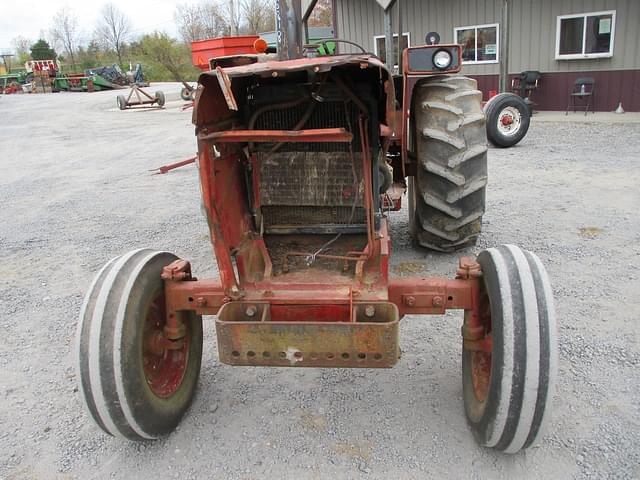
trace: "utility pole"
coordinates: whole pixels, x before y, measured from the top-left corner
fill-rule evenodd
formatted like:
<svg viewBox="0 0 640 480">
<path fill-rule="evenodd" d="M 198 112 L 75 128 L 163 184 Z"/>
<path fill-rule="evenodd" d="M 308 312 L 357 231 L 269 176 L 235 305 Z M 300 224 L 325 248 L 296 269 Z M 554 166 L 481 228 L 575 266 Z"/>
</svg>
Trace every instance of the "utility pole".
<svg viewBox="0 0 640 480">
<path fill-rule="evenodd" d="M 396 1 L 398 12 L 398 48 L 397 52 L 398 56 L 398 73 L 402 74 L 403 67 L 402 63 L 403 39 L 403 30 L 402 7 L 402 0 L 398 0 Z"/>
<path fill-rule="evenodd" d="M 302 57 L 303 41 L 303 28 L 301 0 L 276 0 L 276 19 L 277 41 L 278 58 L 281 60 L 289 60 Z"/>
<path fill-rule="evenodd" d="M 509 52 L 510 8 L 510 0 L 503 0 L 502 5 L 502 16 L 500 28 L 500 32 L 499 67 L 499 92 L 502 93 L 507 91 L 508 86 L 509 64 Z"/>
<path fill-rule="evenodd" d="M 378 0 L 378 2 L 384 9 L 384 22 L 385 44 L 385 49 L 386 65 L 389 71 L 393 71 L 394 63 L 394 57 L 393 38 L 394 40 L 393 26 L 392 9 L 396 1 L 397 0 L 388 0 L 386 1 Z"/>
</svg>

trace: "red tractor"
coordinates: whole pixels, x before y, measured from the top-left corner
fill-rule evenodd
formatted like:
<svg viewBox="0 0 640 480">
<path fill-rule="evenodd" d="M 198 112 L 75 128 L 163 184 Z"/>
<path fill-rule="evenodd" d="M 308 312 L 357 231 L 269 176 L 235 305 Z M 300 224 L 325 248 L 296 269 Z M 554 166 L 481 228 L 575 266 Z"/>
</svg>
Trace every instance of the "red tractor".
<svg viewBox="0 0 640 480">
<path fill-rule="evenodd" d="M 278 1 L 279 37 L 278 54 L 239 55 L 217 60 L 214 70 L 200 76 L 194 109 L 202 200 L 219 269 L 219 279 L 195 279 L 189 263 L 168 252 L 140 249 L 113 259 L 97 274 L 84 299 L 78 332 L 79 377 L 82 395 L 93 419 L 106 433 L 134 440 L 154 439 L 172 432 L 189 406 L 199 377 L 202 348 L 202 315 L 215 315 L 219 359 L 225 364 L 243 366 L 391 368 L 401 358 L 397 331 L 404 315 L 443 315 L 448 308 L 465 310 L 461 332 L 464 405 L 470 428 L 481 445 L 512 453 L 528 447 L 539 438 L 553 391 L 557 357 L 552 290 L 544 267 L 536 255 L 512 245 L 503 245 L 460 260 L 456 278 L 389 278 L 390 243 L 388 210 L 397 209 L 408 176 L 411 225 L 418 245 L 446 252 L 473 245 L 480 233 L 487 180 L 487 143 L 481 97 L 474 80 L 455 75 L 461 67 L 460 45 L 428 45 L 404 50 L 404 75 L 395 79 L 378 57 L 365 53 L 318 56 L 316 46 L 302 47 L 300 0 Z"/>
</svg>

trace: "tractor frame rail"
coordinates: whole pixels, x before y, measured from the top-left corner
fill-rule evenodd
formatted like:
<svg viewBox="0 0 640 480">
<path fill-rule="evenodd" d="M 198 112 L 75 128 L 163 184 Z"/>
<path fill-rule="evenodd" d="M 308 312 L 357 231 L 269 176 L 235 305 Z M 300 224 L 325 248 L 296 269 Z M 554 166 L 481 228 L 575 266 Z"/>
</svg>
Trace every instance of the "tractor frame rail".
<svg viewBox="0 0 640 480">
<path fill-rule="evenodd" d="M 191 276 L 190 262 L 178 260 L 165 267 L 162 274 L 165 284 L 165 296 L 167 304 L 165 334 L 174 341 L 179 339 L 181 311 L 192 311 L 199 315 L 216 315 L 216 329 L 220 361 L 226 364 L 248 366 L 347 367 L 373 368 L 392 367 L 400 357 L 398 338 L 399 321 L 406 315 L 443 315 L 447 310 L 460 309 L 466 311 L 462 333 L 466 348 L 485 350 L 483 329 L 480 320 L 479 301 L 481 270 L 473 258 L 463 256 L 455 279 L 438 278 L 404 278 L 390 279 L 387 288 L 359 291 L 351 286 L 319 281 L 312 284 L 284 284 L 268 280 L 241 292 L 225 292 L 220 281 L 209 279 L 199 280 Z"/>
</svg>

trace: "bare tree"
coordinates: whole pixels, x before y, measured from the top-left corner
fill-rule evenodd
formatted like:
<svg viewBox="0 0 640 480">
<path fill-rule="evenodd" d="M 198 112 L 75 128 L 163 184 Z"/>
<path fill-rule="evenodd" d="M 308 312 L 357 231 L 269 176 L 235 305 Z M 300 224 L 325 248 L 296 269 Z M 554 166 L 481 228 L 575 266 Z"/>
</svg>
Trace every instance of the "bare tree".
<svg viewBox="0 0 640 480">
<path fill-rule="evenodd" d="M 252 34 L 257 34 L 262 32 L 275 30 L 275 11 L 273 1 L 269 0 L 243 0 L 240 5 L 240 9 L 242 17 L 246 26 L 247 33 Z"/>
<path fill-rule="evenodd" d="M 201 4 L 202 18 L 205 38 L 211 38 L 230 34 L 230 25 L 224 15 L 224 13 L 219 5 L 210 1 Z"/>
<path fill-rule="evenodd" d="M 24 53 L 28 53 L 30 47 L 34 42 L 22 36 L 18 36 L 11 39 L 11 43 L 15 49 L 17 55 L 19 55 Z"/>
<path fill-rule="evenodd" d="M 200 40 L 229 34 L 229 27 L 218 5 L 212 2 L 204 2 L 198 5 L 182 4 L 177 6 L 174 16 L 180 34 L 184 41 L 188 43 L 196 40 Z"/>
<path fill-rule="evenodd" d="M 332 26 L 332 4 L 331 0 L 319 0 L 314 9 L 309 19 L 309 26 Z"/>
<path fill-rule="evenodd" d="M 122 66 L 122 58 L 123 48 L 128 37 L 131 31 L 131 24 L 129 18 L 112 3 L 105 4 L 101 11 L 101 16 L 96 31 L 96 35 L 99 40 L 108 47 L 114 49 L 118 58 L 118 63 Z"/>
<path fill-rule="evenodd" d="M 67 8 L 63 7 L 55 15 L 52 22 L 53 26 L 51 30 L 51 35 L 55 42 L 61 44 L 63 49 L 69 56 L 74 70 L 76 69 L 75 53 L 79 39 L 78 21 L 76 16 Z"/>
<path fill-rule="evenodd" d="M 224 0 L 226 3 L 226 8 L 222 8 L 226 22 L 230 28 L 229 35 L 237 35 L 239 34 L 241 18 L 240 11 L 236 4 L 236 0 Z"/>
</svg>

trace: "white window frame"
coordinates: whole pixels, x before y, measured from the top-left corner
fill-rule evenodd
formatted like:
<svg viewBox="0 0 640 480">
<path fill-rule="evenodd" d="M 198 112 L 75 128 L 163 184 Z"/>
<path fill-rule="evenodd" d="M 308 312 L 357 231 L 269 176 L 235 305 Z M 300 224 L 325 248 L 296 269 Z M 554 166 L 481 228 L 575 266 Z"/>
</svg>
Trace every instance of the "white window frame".
<svg viewBox="0 0 640 480">
<path fill-rule="evenodd" d="M 380 57 L 377 46 L 377 40 L 381 38 L 384 39 L 386 44 L 386 36 L 384 35 L 374 35 L 373 40 L 374 38 L 374 54 L 379 57 Z M 407 46 L 410 47 L 411 45 L 411 37 L 410 32 L 403 32 L 402 36 L 407 36 Z M 399 38 L 399 34 L 394 32 L 393 37 L 395 38 Z M 397 69 L 400 66 L 396 63 L 393 67 Z"/>
<path fill-rule="evenodd" d="M 461 64 L 470 65 L 493 64 L 499 63 L 500 53 L 500 27 L 499 23 L 490 23 L 492 24 L 472 25 L 460 27 L 455 27 L 453 31 L 453 43 L 457 43 L 457 35 L 458 31 L 465 30 L 475 29 L 475 47 L 476 57 L 477 59 L 478 46 L 477 42 L 478 38 L 477 31 L 479 28 L 483 28 L 496 27 L 496 60 L 483 60 L 479 61 L 477 60 L 471 61 L 467 60 L 463 60 Z"/>
<path fill-rule="evenodd" d="M 576 14 L 561 15 L 557 17 L 556 34 L 556 41 L 555 60 L 561 60 L 583 59 L 598 58 L 609 58 L 613 57 L 615 36 L 616 10 L 610 10 L 608 11 L 601 11 Z M 585 53 L 586 43 L 587 21 L 587 17 L 605 15 L 610 14 L 612 15 L 612 19 L 610 46 L 610 52 L 592 53 Z M 583 18 L 582 53 L 578 54 L 560 54 L 561 22 L 564 19 L 570 19 L 572 18 Z"/>
</svg>

